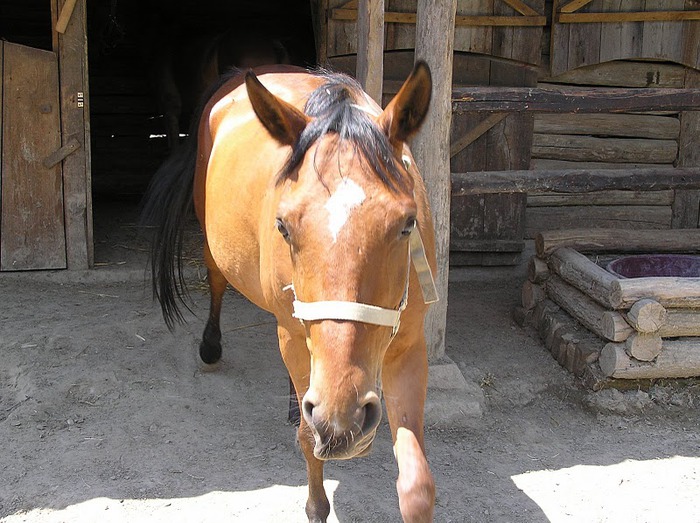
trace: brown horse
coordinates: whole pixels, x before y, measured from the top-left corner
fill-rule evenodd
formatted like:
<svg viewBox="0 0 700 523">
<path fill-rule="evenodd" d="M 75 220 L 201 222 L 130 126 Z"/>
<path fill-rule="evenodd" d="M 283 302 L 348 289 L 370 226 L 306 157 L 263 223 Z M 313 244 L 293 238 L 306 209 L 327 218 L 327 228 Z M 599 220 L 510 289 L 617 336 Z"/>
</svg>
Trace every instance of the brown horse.
<svg viewBox="0 0 700 523">
<path fill-rule="evenodd" d="M 221 358 L 219 318 L 224 290 L 229 283 L 255 304 L 276 316 L 280 350 L 294 385 L 303 415 L 297 435 L 307 463 L 309 490 L 306 512 L 310 521 L 325 521 L 331 509 L 323 487 L 323 461 L 365 455 L 369 451 L 382 415 L 380 396 L 384 394 L 399 471 L 397 486 L 401 513 L 405 521 L 431 521 L 434 503 L 434 484 L 424 452 L 423 417 L 427 378 L 427 358 L 423 327 L 427 303 L 435 299 L 431 276 L 435 266 L 433 226 L 424 186 L 406 142 L 419 129 L 430 103 L 431 79 L 428 66 L 420 61 L 390 104 L 382 111 L 349 76 L 311 72 L 289 66 L 268 67 L 226 80 L 204 106 L 194 140 L 160 169 L 153 187 L 149 210 L 160 222 L 153 253 L 154 287 L 169 325 L 182 318 L 178 309 L 184 287 L 177 270 L 183 226 L 192 202 L 206 239 L 204 250 L 211 296 L 211 307 L 199 354 L 209 364 Z"/>
</svg>

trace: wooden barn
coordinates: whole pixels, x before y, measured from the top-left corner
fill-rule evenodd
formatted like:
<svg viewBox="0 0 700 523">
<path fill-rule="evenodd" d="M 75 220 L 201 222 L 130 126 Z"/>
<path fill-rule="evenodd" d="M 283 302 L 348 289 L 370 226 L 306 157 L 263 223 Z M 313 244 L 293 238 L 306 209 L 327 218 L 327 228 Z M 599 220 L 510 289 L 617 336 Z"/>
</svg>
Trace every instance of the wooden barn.
<svg viewBox="0 0 700 523">
<path fill-rule="evenodd" d="M 430 184 L 441 187 L 443 202 L 433 199 L 440 236 L 449 239 L 452 264 L 517 264 L 525 240 L 544 229 L 576 226 L 665 229 L 699 227 L 700 191 L 690 182 L 682 188 L 613 187 L 590 194 L 524 186 L 523 191 L 476 191 L 469 180 L 487 180 L 483 172 L 541 173 L 566 179 L 568 170 L 585 168 L 601 178 L 610 170 L 647 170 L 664 176 L 667 170 L 700 168 L 700 115 L 696 90 L 700 85 L 700 3 L 689 0 L 455 0 L 431 7 L 421 30 L 420 0 L 270 0 L 226 2 L 218 0 L 115 0 L 96 2 L 81 0 L 3 0 L 0 4 L 0 64 L 2 71 L 2 220 L 0 224 L 0 270 L 87 268 L 93 264 L 92 206 L 114 197 L 138 199 L 168 150 L 164 115 L 153 80 L 162 72 L 153 66 L 162 49 L 171 54 L 193 48 L 210 34 L 263 34 L 283 45 L 287 62 L 303 65 L 325 65 L 359 75 L 375 98 L 390 98 L 410 70 L 417 52 L 431 60 L 431 40 L 445 40 L 453 66 L 435 71 L 436 100 L 452 112 L 449 144 L 431 126 L 426 132 L 433 147 L 417 145 L 418 153 L 432 154 L 432 149 L 449 148 L 452 196 L 448 172 L 426 173 Z M 550 101 L 548 107 L 507 102 L 537 95 Z M 186 126 L 187 103 L 183 98 L 181 125 Z M 557 94 L 563 102 L 557 105 L 549 97 Z"/>
</svg>

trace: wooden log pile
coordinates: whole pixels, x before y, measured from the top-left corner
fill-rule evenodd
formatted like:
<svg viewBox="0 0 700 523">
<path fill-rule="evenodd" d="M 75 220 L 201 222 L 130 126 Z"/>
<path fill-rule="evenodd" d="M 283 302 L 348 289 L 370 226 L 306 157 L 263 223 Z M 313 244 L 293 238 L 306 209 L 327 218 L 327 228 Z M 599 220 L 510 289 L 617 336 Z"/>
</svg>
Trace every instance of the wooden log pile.
<svg viewBox="0 0 700 523">
<path fill-rule="evenodd" d="M 700 376 L 700 278 L 650 277 L 625 279 L 610 273 L 585 254 L 600 256 L 634 252 L 659 253 L 696 253 L 700 251 L 700 229 L 677 230 L 663 234 L 654 230 L 591 229 L 550 231 L 539 233 L 536 239 L 536 253 L 529 261 L 526 280 L 522 288 L 522 304 L 513 312 L 517 322 L 535 328 L 549 350 L 559 363 L 594 389 L 617 384 L 624 380 L 650 380 L 662 378 L 687 378 Z"/>
</svg>

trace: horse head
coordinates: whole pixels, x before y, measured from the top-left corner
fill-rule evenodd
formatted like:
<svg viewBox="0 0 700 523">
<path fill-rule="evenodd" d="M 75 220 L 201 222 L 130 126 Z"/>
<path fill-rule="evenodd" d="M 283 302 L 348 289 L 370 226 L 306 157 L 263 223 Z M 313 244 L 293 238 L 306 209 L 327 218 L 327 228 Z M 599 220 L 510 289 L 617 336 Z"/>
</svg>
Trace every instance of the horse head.
<svg viewBox="0 0 700 523">
<path fill-rule="evenodd" d="M 284 265 L 286 313 L 298 319 L 296 330 L 310 352 L 309 389 L 298 391 L 303 396 L 301 411 L 315 441 L 314 454 L 318 459 L 345 459 L 368 452 L 381 418 L 382 366 L 387 349 L 399 330 L 399 319 L 408 302 L 411 246 L 419 221 L 427 216 L 427 209 L 420 208 L 414 193 L 418 174 L 406 142 L 418 130 L 428 110 L 432 83 L 428 67 L 420 61 L 395 97 L 383 111 L 350 78 L 334 75 L 310 95 L 302 111 L 268 91 L 251 71 L 246 76 L 247 93 L 258 119 L 276 141 L 292 148 L 289 158 L 277 180 L 277 207 L 270 228 L 276 227 L 280 266 Z M 424 312 L 423 300 L 408 307 Z"/>
</svg>

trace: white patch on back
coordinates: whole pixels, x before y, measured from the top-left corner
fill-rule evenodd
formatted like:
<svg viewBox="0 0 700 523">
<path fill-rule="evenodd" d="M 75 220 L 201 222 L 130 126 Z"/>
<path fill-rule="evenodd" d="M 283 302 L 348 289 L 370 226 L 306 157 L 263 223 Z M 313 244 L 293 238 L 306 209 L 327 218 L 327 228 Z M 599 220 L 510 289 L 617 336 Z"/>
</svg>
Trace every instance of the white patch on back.
<svg viewBox="0 0 700 523">
<path fill-rule="evenodd" d="M 328 211 L 329 217 L 328 227 L 335 243 L 340 232 L 350 216 L 350 212 L 364 201 L 366 197 L 365 193 L 361 187 L 353 181 L 345 178 L 337 187 L 333 195 L 329 198 L 324 207 Z"/>
</svg>

